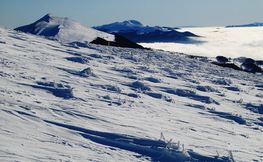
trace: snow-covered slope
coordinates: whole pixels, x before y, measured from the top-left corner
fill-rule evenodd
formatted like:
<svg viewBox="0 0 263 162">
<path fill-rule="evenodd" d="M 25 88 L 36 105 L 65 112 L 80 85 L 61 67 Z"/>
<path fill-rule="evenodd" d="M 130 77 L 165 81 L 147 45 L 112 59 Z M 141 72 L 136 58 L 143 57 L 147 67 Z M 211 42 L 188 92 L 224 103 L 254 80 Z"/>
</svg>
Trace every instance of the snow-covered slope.
<svg viewBox="0 0 263 162">
<path fill-rule="evenodd" d="M 237 162 L 262 161 L 263 157 L 262 135 L 263 131 L 263 86 L 262 75 L 243 72 L 210 64 L 204 60 L 192 59 L 181 54 L 158 51 L 102 46 L 91 44 L 84 48 L 69 45 L 65 46 L 58 42 L 0 27 L 0 34 L 0 129 L 0 161 L 103 161 L 107 162 L 126 161 L 199 161 L 230 161 L 234 158 Z"/>
<path fill-rule="evenodd" d="M 188 37 L 195 37 L 196 35 L 192 33 L 188 32 L 179 32 L 174 29 L 178 29 L 179 28 L 162 27 L 158 26 L 152 27 L 150 27 L 139 22 L 135 20 L 127 20 L 129 21 L 117 22 L 100 26 L 96 26 L 92 28 L 105 32 L 112 33 L 116 33 L 121 35 L 135 42 L 139 43 L 166 42 L 174 42 L 185 41 L 189 39 Z"/>
<path fill-rule="evenodd" d="M 63 42 L 73 42 L 75 41 L 84 43 L 85 41 L 90 42 L 94 40 L 98 37 L 104 38 L 106 40 L 110 41 L 114 41 L 115 38 L 114 35 L 99 31 L 89 27 L 84 26 L 81 24 L 75 21 L 68 18 L 65 18 L 57 17 L 51 14 L 47 14 L 42 18 L 35 22 L 29 25 L 24 26 L 16 28 L 14 29 L 20 31 L 29 33 L 37 35 L 50 36 L 54 37 L 54 38 Z"/>
</svg>

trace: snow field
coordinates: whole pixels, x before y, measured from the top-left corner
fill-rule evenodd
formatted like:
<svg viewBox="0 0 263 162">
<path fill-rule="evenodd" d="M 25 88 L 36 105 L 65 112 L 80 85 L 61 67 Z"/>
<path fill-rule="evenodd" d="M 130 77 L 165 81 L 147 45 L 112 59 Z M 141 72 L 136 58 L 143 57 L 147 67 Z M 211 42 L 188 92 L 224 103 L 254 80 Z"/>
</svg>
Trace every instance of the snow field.
<svg viewBox="0 0 263 162">
<path fill-rule="evenodd" d="M 186 57 L 180 54 L 154 50 L 153 51 L 103 46 L 89 44 L 86 48 L 64 45 L 58 42 L 0 27 L 0 60 L 1 64 L 0 77 L 1 83 L 0 90 L 1 120 L 0 135 L 3 140 L 0 144 L 0 158 L 4 161 L 16 160 L 21 161 L 139 161 L 165 161 L 170 160 L 185 161 L 190 155 L 182 151 L 182 147 L 178 150 L 175 145 L 184 144 L 184 151 L 191 149 L 205 158 L 220 155 L 221 162 L 230 150 L 236 161 L 262 161 L 262 119 L 262 96 L 262 75 L 252 74 L 221 67 Z M 71 88 L 73 96 L 67 97 L 69 93 L 63 93 Z M 167 153 L 170 138 L 174 144 Z M 181 160 L 177 151 L 184 154 Z M 160 137 L 162 132 L 164 138 Z"/>
</svg>

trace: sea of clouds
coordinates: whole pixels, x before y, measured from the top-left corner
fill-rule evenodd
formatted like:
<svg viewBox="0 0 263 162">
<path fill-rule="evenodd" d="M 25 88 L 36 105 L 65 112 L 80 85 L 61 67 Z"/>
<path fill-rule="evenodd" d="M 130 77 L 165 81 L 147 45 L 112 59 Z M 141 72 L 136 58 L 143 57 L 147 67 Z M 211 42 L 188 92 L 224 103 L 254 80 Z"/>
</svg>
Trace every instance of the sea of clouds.
<svg viewBox="0 0 263 162">
<path fill-rule="evenodd" d="M 166 51 L 181 52 L 186 54 L 211 57 L 224 56 L 233 58 L 242 57 L 246 57 L 251 58 L 257 60 L 263 60 L 263 27 L 240 27 L 236 28 L 214 27 L 200 27 L 196 28 L 183 28 L 178 31 L 189 31 L 195 34 L 201 36 L 196 38 L 192 38 L 192 41 L 187 42 L 173 43 L 141 43 L 141 45 L 155 49 L 161 49 Z"/>
</svg>

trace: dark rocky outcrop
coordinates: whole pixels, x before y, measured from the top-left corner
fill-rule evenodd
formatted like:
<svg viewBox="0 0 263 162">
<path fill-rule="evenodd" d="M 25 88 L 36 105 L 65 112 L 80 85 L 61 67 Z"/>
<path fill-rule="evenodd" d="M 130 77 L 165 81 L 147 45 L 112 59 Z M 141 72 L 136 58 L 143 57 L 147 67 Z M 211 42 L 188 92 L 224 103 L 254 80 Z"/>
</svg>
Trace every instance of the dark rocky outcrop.
<svg viewBox="0 0 263 162">
<path fill-rule="evenodd" d="M 133 48 L 144 49 L 144 47 L 124 37 L 118 34 L 115 34 L 115 42 L 112 41 L 108 41 L 104 39 L 99 37 L 94 40 L 95 41 L 93 41 L 89 43 L 104 45 L 114 46 L 118 47 L 122 47 Z"/>
<path fill-rule="evenodd" d="M 236 65 L 237 64 L 232 63 L 224 62 L 226 63 L 215 62 L 211 62 L 211 63 L 219 66 L 231 68 L 237 70 L 243 70 L 241 68 Z"/>
<path fill-rule="evenodd" d="M 251 73 L 259 72 L 263 72 L 261 68 L 260 67 L 256 65 L 256 61 L 250 58 L 246 58 L 248 59 L 244 59 L 246 60 L 242 63 L 241 67 L 244 71 L 253 72 Z"/>
<path fill-rule="evenodd" d="M 216 58 L 218 62 L 220 62 L 224 63 L 229 62 L 229 59 L 223 56 L 217 56 Z"/>
</svg>

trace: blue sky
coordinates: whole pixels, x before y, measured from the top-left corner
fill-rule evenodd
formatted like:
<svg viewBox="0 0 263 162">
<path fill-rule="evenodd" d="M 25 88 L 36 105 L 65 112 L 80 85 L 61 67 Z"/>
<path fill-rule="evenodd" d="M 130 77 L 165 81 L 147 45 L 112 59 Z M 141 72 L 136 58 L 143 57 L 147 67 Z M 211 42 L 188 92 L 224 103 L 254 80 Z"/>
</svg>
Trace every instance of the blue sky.
<svg viewBox="0 0 263 162">
<path fill-rule="evenodd" d="M 153 26 L 168 26 L 172 27 L 193 25 L 198 26 L 220 26 L 246 24 L 256 22 L 263 22 L 263 0 L 0 0 L 0 25 L 10 28 L 14 28 L 20 26 L 32 23 L 39 19 L 48 13 L 52 13 L 56 16 L 69 18 L 79 22 L 84 25 L 91 27 L 110 23 L 118 21 L 131 20 L 137 20 L 146 25 Z"/>
</svg>

